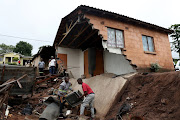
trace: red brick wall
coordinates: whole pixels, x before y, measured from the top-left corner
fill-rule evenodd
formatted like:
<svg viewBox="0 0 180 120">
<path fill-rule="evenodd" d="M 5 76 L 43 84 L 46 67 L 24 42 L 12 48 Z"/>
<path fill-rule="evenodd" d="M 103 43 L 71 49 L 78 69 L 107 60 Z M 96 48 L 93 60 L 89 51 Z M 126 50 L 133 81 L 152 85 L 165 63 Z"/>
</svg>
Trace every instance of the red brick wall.
<svg viewBox="0 0 180 120">
<path fill-rule="evenodd" d="M 159 63 L 162 68 L 171 70 L 174 68 L 173 65 L 172 57 L 171 52 L 170 45 L 168 37 L 168 34 L 155 31 L 137 26 L 125 23 L 118 21 L 108 19 L 86 14 L 85 17 L 89 19 L 90 19 L 90 23 L 92 23 L 94 28 L 97 29 L 99 29 L 99 34 L 101 34 L 102 35 L 104 40 L 107 40 L 107 27 L 110 27 L 122 30 L 124 31 L 124 35 L 125 47 L 126 51 L 124 51 L 124 54 L 128 56 L 126 57 L 131 60 L 132 60 L 132 63 L 137 65 L 139 69 L 140 68 L 146 68 L 150 66 L 150 63 L 155 63 L 155 62 Z M 142 39 L 142 35 L 145 35 L 153 37 L 155 50 L 154 54 L 148 54 L 144 52 L 143 47 Z"/>
</svg>

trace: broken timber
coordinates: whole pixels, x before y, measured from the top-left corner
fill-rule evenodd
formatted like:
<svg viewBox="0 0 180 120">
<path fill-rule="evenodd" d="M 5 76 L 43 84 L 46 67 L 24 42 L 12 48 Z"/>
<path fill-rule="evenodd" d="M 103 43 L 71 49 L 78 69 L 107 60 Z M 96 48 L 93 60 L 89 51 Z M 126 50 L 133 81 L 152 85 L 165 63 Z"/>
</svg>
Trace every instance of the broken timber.
<svg viewBox="0 0 180 120">
<path fill-rule="evenodd" d="M 49 77 L 42 80 L 37 81 L 36 84 L 36 85 L 48 80 L 58 77 L 60 75 L 55 75 L 50 77 Z"/>
<path fill-rule="evenodd" d="M 0 113 L 0 119 L 4 119 L 5 111 L 5 107 L 3 107 L 3 105 L 7 105 L 8 103 L 9 93 L 15 82 L 17 82 L 20 88 L 22 88 L 22 86 L 20 82 L 18 81 L 20 80 L 26 76 L 28 75 L 26 74 L 22 76 L 16 80 L 13 78 L 8 80 L 1 85 L 0 86 L 0 87 L 4 87 L 1 89 L 0 90 L 0 111 L 3 111 L 1 112 Z"/>
</svg>

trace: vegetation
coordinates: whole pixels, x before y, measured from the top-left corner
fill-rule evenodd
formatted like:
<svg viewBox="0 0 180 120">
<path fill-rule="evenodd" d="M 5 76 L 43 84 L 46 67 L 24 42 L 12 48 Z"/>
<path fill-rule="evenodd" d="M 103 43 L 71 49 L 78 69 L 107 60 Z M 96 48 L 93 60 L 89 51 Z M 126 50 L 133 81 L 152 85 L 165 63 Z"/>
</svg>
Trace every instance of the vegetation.
<svg viewBox="0 0 180 120">
<path fill-rule="evenodd" d="M 0 54 L 5 53 L 13 52 L 13 51 L 15 47 L 11 45 L 7 45 L 3 43 L 1 44 L 0 45 Z"/>
<path fill-rule="evenodd" d="M 8 65 L 17 65 L 17 63 L 12 63 L 8 62 Z"/>
<path fill-rule="evenodd" d="M 21 40 L 18 44 L 17 42 L 15 49 L 14 47 L 14 52 L 22 54 L 22 55 L 31 56 L 31 52 L 33 48 L 34 47 L 30 44 L 26 42 L 22 41 Z"/>
<path fill-rule="evenodd" d="M 175 24 L 171 26 L 170 29 L 174 32 L 170 34 L 172 35 L 170 35 L 172 38 L 173 42 L 170 43 L 172 43 L 172 47 L 171 47 L 173 51 L 178 52 L 179 53 L 179 57 L 180 57 L 180 24 Z"/>
<path fill-rule="evenodd" d="M 151 66 L 150 68 L 152 72 L 155 72 L 159 71 L 160 67 L 161 68 L 159 64 L 157 63 L 151 63 L 150 67 Z"/>
<path fill-rule="evenodd" d="M 20 59 L 18 57 L 14 57 L 13 60 L 14 61 L 18 61 Z"/>
<path fill-rule="evenodd" d="M 20 41 L 20 42 L 16 44 L 16 46 L 11 45 L 7 45 L 3 43 L 1 44 L 0 45 L 0 54 L 5 53 L 14 52 L 22 54 L 22 55 L 31 56 L 31 52 L 33 48 L 34 47 L 30 44 L 26 42 L 22 41 Z"/>
</svg>

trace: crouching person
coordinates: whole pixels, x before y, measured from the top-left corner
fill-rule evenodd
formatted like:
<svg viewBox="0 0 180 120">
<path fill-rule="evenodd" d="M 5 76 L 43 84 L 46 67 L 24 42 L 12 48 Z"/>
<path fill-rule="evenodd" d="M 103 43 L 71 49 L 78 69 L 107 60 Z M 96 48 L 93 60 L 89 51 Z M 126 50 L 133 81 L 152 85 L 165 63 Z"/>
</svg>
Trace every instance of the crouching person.
<svg viewBox="0 0 180 120">
<path fill-rule="evenodd" d="M 58 93 L 58 97 L 60 100 L 60 116 L 58 117 L 62 117 L 65 118 L 63 115 L 62 109 L 63 111 L 65 101 L 63 100 L 65 96 L 66 94 L 67 96 L 68 90 L 69 90 L 73 91 L 72 90 L 71 86 L 73 85 L 69 82 L 69 77 L 65 77 L 63 82 L 60 84 Z"/>
<path fill-rule="evenodd" d="M 89 105 L 91 109 L 91 116 L 92 120 L 94 120 L 95 115 L 94 114 L 94 109 L 93 104 L 95 96 L 94 92 L 92 90 L 89 86 L 88 84 L 87 86 L 87 84 L 83 82 L 81 78 L 80 77 L 77 81 L 79 85 L 80 83 L 82 86 L 82 87 L 84 94 L 79 98 L 83 98 L 85 96 L 86 97 L 81 105 L 80 110 L 80 115 L 83 115 L 84 113 L 85 107 Z"/>
</svg>

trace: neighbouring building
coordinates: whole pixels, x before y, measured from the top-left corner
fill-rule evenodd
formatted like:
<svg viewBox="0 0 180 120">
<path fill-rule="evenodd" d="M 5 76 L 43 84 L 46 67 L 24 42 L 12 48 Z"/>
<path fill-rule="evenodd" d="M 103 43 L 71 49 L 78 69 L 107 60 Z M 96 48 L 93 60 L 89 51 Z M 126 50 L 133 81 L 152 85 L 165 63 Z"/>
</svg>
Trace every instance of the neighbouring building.
<svg viewBox="0 0 180 120">
<path fill-rule="evenodd" d="M 42 58 L 45 63 L 45 69 L 48 69 L 49 61 L 51 58 L 51 56 L 55 56 L 55 48 L 51 46 L 44 46 L 42 47 L 41 47 L 37 53 L 37 54 L 34 55 L 32 60 L 32 64 L 34 67 L 38 67 L 39 62 L 41 59 Z"/>
<path fill-rule="evenodd" d="M 62 64 L 72 73 L 75 78 L 81 77 L 82 74 L 88 77 L 105 73 L 113 73 L 119 75 L 133 72 L 138 71 L 145 71 L 149 69 L 151 63 L 158 63 L 162 69 L 167 70 L 174 70 L 168 34 L 172 32 L 171 30 L 152 24 L 122 15 L 115 13 L 82 5 L 81 5 L 62 19 L 53 44 L 56 50 L 56 55 L 64 62 L 60 64 Z"/>
<path fill-rule="evenodd" d="M 25 56 L 18 53 L 11 52 L 9 53 L 4 53 L 0 54 L 0 64 L 4 64 L 2 63 L 12 65 L 18 65 L 18 60 L 20 60 L 20 65 L 23 65 L 21 66 L 28 64 L 29 62 L 29 65 L 32 61 L 32 57 L 30 56 Z"/>
</svg>

